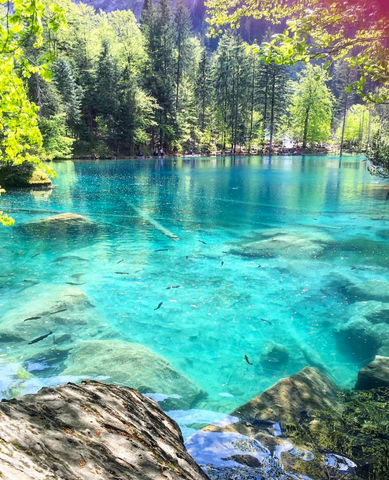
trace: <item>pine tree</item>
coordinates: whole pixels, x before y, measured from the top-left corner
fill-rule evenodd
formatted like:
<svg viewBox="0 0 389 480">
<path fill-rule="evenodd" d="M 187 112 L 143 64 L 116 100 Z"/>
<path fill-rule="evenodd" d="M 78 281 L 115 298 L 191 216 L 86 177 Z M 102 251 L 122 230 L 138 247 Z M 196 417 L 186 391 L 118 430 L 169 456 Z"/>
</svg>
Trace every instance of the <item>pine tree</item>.
<svg viewBox="0 0 389 480">
<path fill-rule="evenodd" d="M 247 125 L 246 121 L 249 85 L 249 79 L 246 74 L 248 67 L 248 59 L 246 47 L 240 36 L 227 34 L 221 38 L 216 54 L 216 59 L 214 67 L 214 76 L 215 108 L 220 132 L 222 136 L 222 149 L 225 149 L 227 142 L 229 142 L 232 151 L 236 153 L 238 144 L 242 144 L 246 141 Z"/>
<path fill-rule="evenodd" d="M 66 116 L 66 122 L 72 134 L 76 135 L 77 130 L 80 120 L 80 97 L 77 85 L 71 68 L 68 62 L 64 59 L 58 59 L 54 64 L 53 70 L 54 74 L 54 83 L 60 95 Z"/>
<path fill-rule="evenodd" d="M 160 0 L 155 7 L 147 9 L 147 14 L 144 13 L 142 20 L 142 27 L 145 37 L 146 48 L 149 58 L 145 73 L 145 85 L 149 94 L 156 99 L 158 106 L 156 114 L 156 121 L 158 125 L 158 144 L 168 149 L 170 145 L 175 138 L 175 133 L 177 125 L 175 102 L 175 82 L 176 78 L 175 45 L 175 38 L 173 26 L 173 15 L 169 0 Z M 153 144 L 155 140 L 153 137 Z"/>
<path fill-rule="evenodd" d="M 204 46 L 196 75 L 194 89 L 198 115 L 198 123 L 202 132 L 204 132 L 206 123 L 209 116 L 207 112 L 211 104 L 213 91 L 212 86 L 212 75 L 211 62 L 206 48 Z"/>
<path fill-rule="evenodd" d="M 108 147 L 114 151 L 118 151 L 119 146 L 118 142 L 117 121 L 119 113 L 120 104 L 119 91 L 119 84 L 120 76 L 117 63 L 110 54 L 110 48 L 108 42 L 103 41 L 102 48 L 98 61 L 95 76 L 95 86 L 94 91 L 96 115 L 99 117 L 99 129 L 98 133 L 101 139 L 106 142 Z"/>
<path fill-rule="evenodd" d="M 183 0 L 179 0 L 175 14 L 174 21 L 174 27 L 176 35 L 177 62 L 176 69 L 176 111 L 178 112 L 180 107 L 179 102 L 180 87 L 185 68 L 186 69 L 191 58 L 190 45 L 189 41 L 190 37 L 191 24 L 190 11 L 184 6 Z"/>
</svg>

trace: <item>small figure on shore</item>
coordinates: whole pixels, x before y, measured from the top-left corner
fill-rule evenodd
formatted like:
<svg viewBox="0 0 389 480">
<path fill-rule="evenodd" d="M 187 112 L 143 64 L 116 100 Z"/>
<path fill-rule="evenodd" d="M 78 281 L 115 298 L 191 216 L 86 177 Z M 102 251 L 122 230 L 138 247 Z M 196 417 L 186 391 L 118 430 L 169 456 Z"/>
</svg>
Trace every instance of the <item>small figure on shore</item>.
<svg viewBox="0 0 389 480">
<path fill-rule="evenodd" d="M 160 150 L 160 155 L 162 159 L 164 156 L 164 150 L 162 147 Z"/>
<path fill-rule="evenodd" d="M 158 157 L 159 153 L 158 154 L 158 149 L 155 149 L 153 153 L 154 158 L 155 157 Z"/>
<path fill-rule="evenodd" d="M 141 151 L 138 151 L 137 155 L 138 157 L 142 157 L 143 159 L 144 155 Z"/>
</svg>

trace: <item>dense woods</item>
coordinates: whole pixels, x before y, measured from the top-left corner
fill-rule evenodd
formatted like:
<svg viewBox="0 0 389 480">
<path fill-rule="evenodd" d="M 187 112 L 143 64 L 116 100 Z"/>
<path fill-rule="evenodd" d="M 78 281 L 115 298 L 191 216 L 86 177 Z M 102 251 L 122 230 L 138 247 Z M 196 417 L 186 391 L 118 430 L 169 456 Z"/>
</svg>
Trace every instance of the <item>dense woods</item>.
<svg viewBox="0 0 389 480">
<path fill-rule="evenodd" d="M 330 69 L 325 69 L 321 61 L 293 66 L 287 66 L 265 60 L 258 43 L 272 41 L 275 33 L 268 27 L 257 40 L 251 44 L 243 40 L 241 30 L 227 29 L 216 39 L 210 39 L 204 34 L 194 32 L 190 12 L 181 0 L 173 9 L 170 0 L 145 0 L 139 23 L 131 11 L 96 12 L 93 7 L 68 1 L 61 2 L 68 28 L 44 29 L 43 43 L 37 47 L 31 39 L 22 46 L 24 54 L 31 64 L 38 63 L 43 56 L 52 55 L 53 61 L 51 82 L 46 82 L 39 72 L 32 72 L 26 87 L 29 100 L 37 106 L 37 121 L 42 137 L 41 158 L 65 158 L 73 155 L 103 157 L 149 154 L 161 148 L 170 153 L 197 152 L 268 152 L 283 145 L 290 148 L 313 148 L 324 143 L 344 146 L 352 150 L 365 150 L 373 135 L 388 120 L 387 106 L 370 106 L 353 92 L 345 94 L 345 89 L 355 73 L 345 62 L 339 61 Z M 43 24 L 49 21 L 45 14 Z M 371 91 L 377 88 L 372 82 Z"/>
</svg>

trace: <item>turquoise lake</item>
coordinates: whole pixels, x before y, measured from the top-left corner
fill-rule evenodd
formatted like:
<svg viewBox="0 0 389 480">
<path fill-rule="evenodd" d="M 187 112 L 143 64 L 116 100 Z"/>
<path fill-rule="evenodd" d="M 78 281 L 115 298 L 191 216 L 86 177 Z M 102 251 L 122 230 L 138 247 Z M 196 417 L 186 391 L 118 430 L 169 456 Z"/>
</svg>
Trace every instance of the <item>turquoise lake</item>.
<svg viewBox="0 0 389 480">
<path fill-rule="evenodd" d="M 170 159 L 85 162 L 63 161 L 55 164 L 56 176 L 53 190 L 11 191 L 0 198 L 0 208 L 14 217 L 16 226 L 0 229 L 0 319 L 20 304 L 24 312 L 53 286 L 68 286 L 72 282 L 90 298 L 118 339 L 143 344 L 166 359 L 207 393 L 193 408 L 226 414 L 251 399 L 278 381 L 308 365 L 324 367 L 340 387 L 353 387 L 359 369 L 370 361 L 381 347 L 356 348 L 333 332 L 357 313 L 365 302 L 385 302 L 385 292 L 378 296 L 364 288 L 378 281 L 381 289 L 389 277 L 389 237 L 387 187 L 369 174 L 362 157 L 308 157 Z M 21 366 L 33 376 L 20 387 L 23 394 L 62 381 L 61 368 L 53 356 L 29 361 L 14 353 L 14 343 L 11 337 L 0 349 L 0 389 L 6 397 L 15 379 L 15 365 Z M 96 222 L 99 228 L 94 235 L 47 239 L 24 235 L 20 227 L 31 221 L 65 212 L 80 214 Z M 269 354 L 276 347 L 278 355 Z"/>
</svg>

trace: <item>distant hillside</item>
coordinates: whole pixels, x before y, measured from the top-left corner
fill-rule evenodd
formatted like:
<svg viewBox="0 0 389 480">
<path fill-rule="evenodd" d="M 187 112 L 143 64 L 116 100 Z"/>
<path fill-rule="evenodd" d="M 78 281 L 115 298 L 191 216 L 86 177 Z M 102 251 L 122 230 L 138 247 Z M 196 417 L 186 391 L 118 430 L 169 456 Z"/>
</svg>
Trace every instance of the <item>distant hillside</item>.
<svg viewBox="0 0 389 480">
<path fill-rule="evenodd" d="M 97 11 L 101 9 L 107 12 L 118 10 L 132 10 L 138 19 L 140 17 L 144 0 L 74 0 L 78 3 L 81 2 L 93 6 Z M 186 0 L 185 3 L 190 10 L 192 15 L 193 25 L 195 29 L 200 29 L 205 15 L 205 9 L 203 0 Z M 175 0 L 171 0 L 172 7 L 176 4 Z"/>
<path fill-rule="evenodd" d="M 81 2 L 94 7 L 98 11 L 101 9 L 106 12 L 118 10 L 126 10 L 131 9 L 138 20 L 141 15 L 144 0 L 74 0 L 77 4 Z M 266 20 L 256 20 L 249 18 L 241 20 L 241 27 L 239 31 L 245 41 L 251 43 L 262 39 L 263 34 L 270 25 Z M 195 33 L 205 33 L 209 25 L 204 21 L 206 14 L 206 8 L 204 5 L 204 0 L 184 0 L 191 13 L 192 19 L 192 26 Z M 217 41 L 211 40 L 207 40 L 208 47 L 212 50 L 217 46 Z M 272 26 L 274 31 L 281 31 L 286 27 L 283 21 L 280 25 Z M 173 9 L 176 4 L 176 0 L 170 0 Z"/>
</svg>

